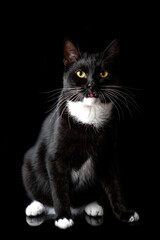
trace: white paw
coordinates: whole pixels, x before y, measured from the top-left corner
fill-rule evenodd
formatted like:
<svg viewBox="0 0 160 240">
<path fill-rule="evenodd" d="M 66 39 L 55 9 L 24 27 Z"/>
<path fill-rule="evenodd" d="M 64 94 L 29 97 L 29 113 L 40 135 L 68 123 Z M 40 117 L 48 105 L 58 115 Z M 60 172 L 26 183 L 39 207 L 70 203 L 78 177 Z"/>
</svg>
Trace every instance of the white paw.
<svg viewBox="0 0 160 240">
<path fill-rule="evenodd" d="M 97 202 L 93 202 L 89 204 L 85 207 L 85 212 L 90 216 L 103 216 L 103 209 Z"/>
<path fill-rule="evenodd" d="M 140 217 L 139 216 L 137 212 L 134 212 L 134 215 L 131 216 L 129 220 L 129 222 L 133 222 L 138 221 Z"/>
<path fill-rule="evenodd" d="M 27 216 L 35 216 L 39 215 L 43 213 L 45 209 L 44 205 L 37 201 L 34 201 L 29 205 L 28 206 L 26 209 L 26 211 L 25 211 Z"/>
<path fill-rule="evenodd" d="M 73 226 L 74 223 L 72 219 L 62 218 L 64 219 L 59 219 L 55 221 L 55 226 L 56 226 L 62 229 L 65 229 L 70 227 Z"/>
</svg>

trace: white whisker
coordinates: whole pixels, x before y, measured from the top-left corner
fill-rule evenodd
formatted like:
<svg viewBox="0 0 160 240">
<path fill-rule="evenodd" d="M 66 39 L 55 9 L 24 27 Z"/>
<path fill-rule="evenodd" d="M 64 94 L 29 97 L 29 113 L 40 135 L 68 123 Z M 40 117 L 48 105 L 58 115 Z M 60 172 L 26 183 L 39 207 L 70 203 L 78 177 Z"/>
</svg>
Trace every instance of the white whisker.
<svg viewBox="0 0 160 240">
<path fill-rule="evenodd" d="M 82 88 L 71 88 L 73 89 L 69 88 L 71 89 L 66 89 L 69 91 L 64 90 L 64 92 L 63 90 L 59 98 L 58 99 L 50 109 L 50 111 L 53 111 L 53 114 L 51 119 L 53 119 L 54 115 L 58 113 L 58 120 L 63 115 L 66 109 L 67 105 L 67 101 L 78 101 L 76 100 L 80 99 L 80 94 L 82 90 Z M 68 112 L 67 113 L 68 115 Z"/>
<path fill-rule="evenodd" d="M 118 103 L 121 103 L 126 107 L 129 112 L 131 117 L 132 117 L 132 115 L 130 109 L 126 100 L 126 98 L 123 102 L 122 99 L 117 96 L 118 95 L 111 93 L 113 92 L 108 92 L 109 95 L 112 96 L 112 100 L 113 98 L 115 102 L 116 100 L 117 104 L 121 110 L 123 117 L 124 118 L 123 110 L 122 109 L 120 104 Z"/>
<path fill-rule="evenodd" d="M 110 85 L 106 86 L 103 86 L 103 88 L 101 90 L 110 95 L 111 98 L 112 96 L 112 100 L 117 101 L 117 103 L 119 103 L 125 106 L 129 113 L 132 118 L 132 116 L 131 108 L 130 107 L 131 106 L 138 111 L 139 111 L 139 107 L 137 103 L 133 97 L 135 95 L 128 89 L 132 89 L 130 88 L 121 86 L 113 85 L 114 86 Z M 129 105 L 130 103 L 130 106 Z"/>
<path fill-rule="evenodd" d="M 112 102 L 115 107 L 117 111 L 119 120 L 120 120 L 120 117 L 122 113 L 122 117 L 124 118 L 124 116 L 123 111 L 120 105 L 117 101 L 117 99 L 116 101 L 114 97 L 113 99 L 113 96 L 108 93 L 104 92 L 104 95 Z M 121 110 L 121 113 L 120 112 Z"/>
</svg>

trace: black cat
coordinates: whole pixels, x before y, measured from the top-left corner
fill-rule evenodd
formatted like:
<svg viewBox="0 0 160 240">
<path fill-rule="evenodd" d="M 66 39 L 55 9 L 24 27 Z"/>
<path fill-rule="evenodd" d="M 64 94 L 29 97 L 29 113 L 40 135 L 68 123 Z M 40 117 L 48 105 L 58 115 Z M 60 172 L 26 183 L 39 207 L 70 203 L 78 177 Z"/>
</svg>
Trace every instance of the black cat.
<svg viewBox="0 0 160 240">
<path fill-rule="evenodd" d="M 74 224 L 73 219 L 74 210 L 80 206 L 89 216 L 102 216 L 106 197 L 107 195 L 111 206 L 116 217 L 123 221 L 132 222 L 139 220 L 139 215 L 135 212 L 131 210 L 127 210 L 123 202 L 120 189 L 118 169 L 116 163 L 116 134 L 116 119 L 120 113 L 119 104 L 126 104 L 126 93 L 124 94 L 123 88 L 118 85 L 118 62 L 119 47 L 116 39 L 102 53 L 94 54 L 80 53 L 73 43 L 67 40 L 64 45 L 64 69 L 63 86 L 56 107 L 45 120 L 37 142 L 25 155 L 22 171 L 24 185 L 29 196 L 33 202 L 26 209 L 26 216 L 35 216 L 42 213 L 55 214 L 55 225 L 60 228 L 68 228 Z"/>
</svg>

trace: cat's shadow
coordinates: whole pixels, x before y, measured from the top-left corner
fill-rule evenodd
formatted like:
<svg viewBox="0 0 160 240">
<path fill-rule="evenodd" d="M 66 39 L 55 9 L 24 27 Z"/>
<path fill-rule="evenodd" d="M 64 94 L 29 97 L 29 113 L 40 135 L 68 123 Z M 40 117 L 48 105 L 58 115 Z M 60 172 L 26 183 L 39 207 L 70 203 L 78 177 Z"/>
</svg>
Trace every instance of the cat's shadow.
<svg viewBox="0 0 160 240">
<path fill-rule="evenodd" d="M 39 226 L 45 222 L 46 221 L 51 220 L 55 220 L 55 215 L 45 215 L 44 214 L 34 217 L 26 217 L 26 221 L 28 225 L 34 227 Z M 94 217 L 88 216 L 86 213 L 85 215 L 77 217 L 76 216 L 75 222 L 76 220 L 77 219 L 83 217 L 87 223 L 88 224 L 92 226 L 98 226 L 102 225 L 103 221 L 103 216 L 101 217 Z"/>
</svg>

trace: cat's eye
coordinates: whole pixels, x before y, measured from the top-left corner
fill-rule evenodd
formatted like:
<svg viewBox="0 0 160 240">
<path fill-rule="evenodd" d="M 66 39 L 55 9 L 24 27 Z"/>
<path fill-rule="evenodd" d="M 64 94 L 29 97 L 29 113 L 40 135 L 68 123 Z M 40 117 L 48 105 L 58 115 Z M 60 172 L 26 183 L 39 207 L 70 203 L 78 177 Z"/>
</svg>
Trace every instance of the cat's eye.
<svg viewBox="0 0 160 240">
<path fill-rule="evenodd" d="M 103 71 L 101 72 L 100 72 L 99 76 L 102 78 L 104 78 L 108 76 L 108 71 Z"/>
<path fill-rule="evenodd" d="M 84 71 L 80 70 L 79 69 L 76 73 L 78 77 L 83 78 L 84 78 L 86 74 L 85 73 Z"/>
</svg>

